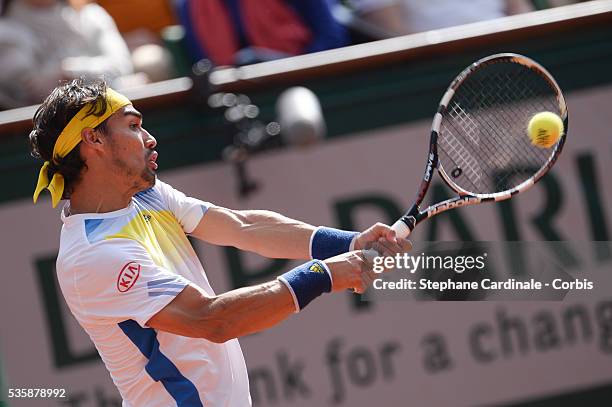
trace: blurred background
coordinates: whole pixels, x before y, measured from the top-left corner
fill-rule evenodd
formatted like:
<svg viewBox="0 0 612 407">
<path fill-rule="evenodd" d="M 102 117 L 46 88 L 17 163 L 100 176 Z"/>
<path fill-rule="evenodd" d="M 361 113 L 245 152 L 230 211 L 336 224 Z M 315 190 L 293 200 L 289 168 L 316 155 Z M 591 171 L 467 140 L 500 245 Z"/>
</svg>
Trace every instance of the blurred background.
<svg viewBox="0 0 612 407">
<path fill-rule="evenodd" d="M 0 404 L 8 406 L 121 406 L 120 398 L 95 350 L 64 304 L 54 273 L 61 223 L 58 212 L 45 203 L 33 206 L 31 197 L 40 163 L 29 156 L 26 142 L 36 106 L 59 81 L 84 76 L 104 76 L 112 86 L 126 94 L 144 115 L 144 126 L 158 139 L 160 178 L 188 194 L 226 207 L 270 209 L 315 224 L 360 230 L 377 221 L 392 223 L 411 202 L 424 167 L 431 120 L 443 91 L 463 68 L 480 57 L 499 52 L 516 52 L 535 59 L 550 71 L 566 94 L 569 111 L 569 135 L 565 150 L 551 174 L 530 191 L 504 203 L 446 212 L 423 224 L 411 238 L 416 241 L 456 241 L 517 242 L 535 246 L 577 274 L 611 271 L 612 161 L 611 112 L 612 83 L 612 1 L 520 0 L 157 0 L 1 0 L 0 17 L 0 213 L 3 269 L 0 273 Z M 271 330 L 240 340 L 249 368 L 254 406 L 509 406 L 610 405 L 612 401 L 612 296 L 609 285 L 555 302 L 364 301 L 354 294 L 323 296 L 305 311 Z M 273 278 L 293 264 L 193 242 L 217 293 Z M 66 388 L 66 398 L 55 400 L 7 399 L 7 388 Z M 502 260 L 513 277 L 523 274 L 519 251 L 512 249 Z M 440 182 L 429 191 L 432 201 L 451 193 Z"/>
</svg>

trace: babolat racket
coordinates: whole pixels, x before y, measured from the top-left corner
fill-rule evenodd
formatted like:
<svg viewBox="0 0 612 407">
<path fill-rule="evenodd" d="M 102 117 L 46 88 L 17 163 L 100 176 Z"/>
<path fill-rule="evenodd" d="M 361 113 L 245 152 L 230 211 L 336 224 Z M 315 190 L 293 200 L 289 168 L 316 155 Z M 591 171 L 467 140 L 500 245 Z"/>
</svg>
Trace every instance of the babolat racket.
<svg viewBox="0 0 612 407">
<path fill-rule="evenodd" d="M 533 60 L 519 54 L 503 53 L 484 58 L 472 64 L 460 73 L 452 82 L 442 98 L 432 124 L 429 151 L 425 172 L 414 205 L 392 226 L 398 237 L 406 238 L 417 225 L 424 220 L 449 209 L 491 201 L 502 201 L 528 189 L 550 170 L 560 154 L 566 138 L 568 123 L 568 114 L 564 97 L 557 83 L 547 70 Z M 530 120 L 537 114 L 543 112 L 557 120 L 560 130 L 559 139 L 547 148 L 533 144 L 527 130 Z M 435 168 L 448 186 L 457 193 L 455 197 L 432 205 L 422 211 L 420 207 L 432 180 Z"/>
</svg>

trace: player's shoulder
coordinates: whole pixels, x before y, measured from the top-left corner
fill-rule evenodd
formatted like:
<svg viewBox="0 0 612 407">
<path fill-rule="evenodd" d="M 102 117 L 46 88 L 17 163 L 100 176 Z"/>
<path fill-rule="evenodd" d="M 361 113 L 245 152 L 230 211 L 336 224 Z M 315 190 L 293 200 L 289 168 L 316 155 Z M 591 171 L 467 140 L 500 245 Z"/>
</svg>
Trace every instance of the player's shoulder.
<svg viewBox="0 0 612 407">
<path fill-rule="evenodd" d="M 158 180 L 156 180 L 155 184 L 151 187 L 145 190 L 139 192 L 134 195 L 134 199 L 139 206 L 144 206 L 146 209 L 161 210 L 167 209 L 168 208 L 165 190 L 165 184 Z"/>
<path fill-rule="evenodd" d="M 164 182 L 157 178 L 153 186 L 145 190 L 139 192 L 133 197 L 138 201 L 142 201 L 154 206 L 166 205 L 169 197 L 179 192 L 170 185 Z"/>
<path fill-rule="evenodd" d="M 157 178 L 155 184 L 150 188 L 140 192 L 135 195 L 135 199 L 139 202 L 156 210 L 170 209 L 171 210 L 176 209 L 176 203 L 184 201 L 186 199 L 186 195 L 181 191 L 175 188 L 171 185 Z"/>
<path fill-rule="evenodd" d="M 170 184 L 165 182 L 158 178 L 157 177 L 154 186 L 149 190 L 156 191 L 163 195 L 175 194 L 176 193 L 182 193 L 176 189 L 171 185 Z"/>
</svg>

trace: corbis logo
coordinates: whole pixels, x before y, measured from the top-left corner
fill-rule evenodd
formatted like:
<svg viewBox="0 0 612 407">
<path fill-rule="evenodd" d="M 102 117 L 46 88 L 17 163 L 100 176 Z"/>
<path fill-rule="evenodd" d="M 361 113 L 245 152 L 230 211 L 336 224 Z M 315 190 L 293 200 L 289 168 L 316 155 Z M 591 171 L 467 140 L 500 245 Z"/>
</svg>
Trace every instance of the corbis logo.
<svg viewBox="0 0 612 407">
<path fill-rule="evenodd" d="M 136 282 L 139 276 L 141 268 L 141 265 L 133 261 L 126 264 L 121 270 L 118 277 L 117 284 L 117 289 L 121 292 L 125 292 L 129 290 Z"/>
</svg>

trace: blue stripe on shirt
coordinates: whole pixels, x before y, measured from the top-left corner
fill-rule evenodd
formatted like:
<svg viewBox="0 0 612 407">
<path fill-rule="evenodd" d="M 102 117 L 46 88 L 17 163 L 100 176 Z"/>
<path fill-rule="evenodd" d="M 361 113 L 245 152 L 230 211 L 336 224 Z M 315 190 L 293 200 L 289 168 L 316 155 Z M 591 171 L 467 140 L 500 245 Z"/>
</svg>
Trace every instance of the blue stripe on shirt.
<svg viewBox="0 0 612 407">
<path fill-rule="evenodd" d="M 120 328 L 131 341 L 137 346 L 140 351 L 148 360 L 145 369 L 152 379 L 161 382 L 168 392 L 175 400 L 178 407 L 203 407 L 197 389 L 194 384 L 181 374 L 177 367 L 160 351 L 156 331 L 151 328 L 143 328 L 138 323 L 133 320 L 127 320 L 117 324 Z"/>
<path fill-rule="evenodd" d="M 147 287 L 150 288 L 157 286 L 164 285 L 166 285 L 168 283 L 175 282 L 179 280 L 176 278 L 163 278 L 165 279 L 152 280 L 147 282 Z"/>
<path fill-rule="evenodd" d="M 153 292 L 149 292 L 148 295 L 150 297 L 160 296 L 165 295 L 176 296 L 181 292 L 179 291 L 151 291 Z M 181 286 L 181 288 L 183 287 L 185 286 Z"/>
<path fill-rule="evenodd" d="M 84 223 L 86 235 L 89 239 L 89 235 L 105 220 L 103 219 L 85 219 Z"/>
<path fill-rule="evenodd" d="M 168 283 L 165 284 L 159 285 L 158 286 L 150 287 L 149 288 L 150 292 L 153 289 L 176 288 L 181 289 L 185 287 L 187 285 L 183 283 L 176 284 Z"/>
</svg>

